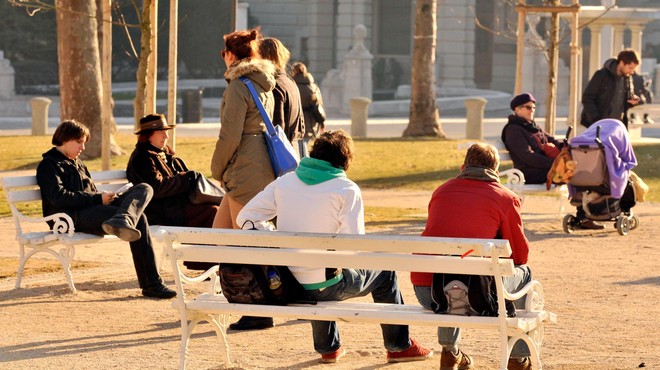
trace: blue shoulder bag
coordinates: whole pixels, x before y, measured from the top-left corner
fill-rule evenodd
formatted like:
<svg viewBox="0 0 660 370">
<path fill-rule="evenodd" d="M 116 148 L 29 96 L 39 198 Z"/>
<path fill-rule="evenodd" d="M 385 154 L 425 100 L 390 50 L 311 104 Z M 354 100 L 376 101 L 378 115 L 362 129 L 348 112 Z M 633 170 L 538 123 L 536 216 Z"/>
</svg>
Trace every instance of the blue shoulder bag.
<svg viewBox="0 0 660 370">
<path fill-rule="evenodd" d="M 278 177 L 297 168 L 298 164 L 298 157 L 294 149 L 280 126 L 274 127 L 262 104 L 252 83 L 248 78 L 244 77 L 238 77 L 247 87 L 261 115 L 266 127 L 264 134 L 266 141 L 268 152 L 274 173 Z"/>
</svg>

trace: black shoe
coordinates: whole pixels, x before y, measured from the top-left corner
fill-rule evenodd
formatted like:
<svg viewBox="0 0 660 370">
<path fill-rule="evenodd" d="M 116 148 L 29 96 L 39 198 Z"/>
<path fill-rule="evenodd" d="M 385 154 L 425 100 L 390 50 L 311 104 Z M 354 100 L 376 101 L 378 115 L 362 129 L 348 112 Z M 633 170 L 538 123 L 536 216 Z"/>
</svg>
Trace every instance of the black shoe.
<svg viewBox="0 0 660 370">
<path fill-rule="evenodd" d="M 238 331 L 243 330 L 259 330 L 273 327 L 274 325 L 273 318 L 267 317 L 259 317 L 243 316 L 236 322 L 230 325 L 229 329 Z"/>
<path fill-rule="evenodd" d="M 112 217 L 104 222 L 102 225 L 102 228 L 107 234 L 116 236 L 123 241 L 132 242 L 140 239 L 141 235 L 140 231 L 132 227 L 128 224 L 126 220 L 116 217 Z"/>
<path fill-rule="evenodd" d="M 604 225 L 598 223 L 592 220 L 584 219 L 579 222 L 577 226 L 578 228 L 583 229 L 596 230 L 600 230 L 604 229 Z"/>
<path fill-rule="evenodd" d="M 168 288 L 168 287 L 163 284 L 158 285 L 152 288 L 146 288 L 142 289 L 143 296 L 161 299 L 169 299 L 175 297 L 177 294 L 177 292 Z"/>
</svg>

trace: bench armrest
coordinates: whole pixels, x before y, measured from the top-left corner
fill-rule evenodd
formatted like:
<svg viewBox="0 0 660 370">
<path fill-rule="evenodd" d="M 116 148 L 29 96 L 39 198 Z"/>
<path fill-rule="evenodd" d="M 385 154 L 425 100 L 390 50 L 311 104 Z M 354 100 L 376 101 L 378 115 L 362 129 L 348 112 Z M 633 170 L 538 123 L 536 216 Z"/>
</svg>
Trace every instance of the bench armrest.
<svg viewBox="0 0 660 370">
<path fill-rule="evenodd" d="M 501 180 L 504 177 L 506 177 L 506 181 L 503 181 L 503 183 L 508 185 L 515 186 L 521 186 L 525 184 L 525 178 L 523 173 L 519 170 L 515 168 L 511 168 L 503 171 L 498 172 Z"/>
<path fill-rule="evenodd" d="M 525 306 L 524 310 L 528 312 L 538 312 L 544 310 L 544 296 L 543 289 L 539 281 L 533 280 L 527 284 L 519 291 L 515 293 L 510 293 L 505 290 L 504 295 L 505 299 L 513 301 L 520 299 L 527 295 L 525 301 Z"/>
<path fill-rule="evenodd" d="M 58 213 L 54 214 L 44 217 L 30 217 L 26 216 L 21 213 L 17 212 L 16 216 L 17 218 L 17 227 L 19 221 L 29 223 L 44 223 L 49 221 L 53 221 L 54 223 L 52 230 L 52 233 L 56 235 L 67 234 L 70 236 L 73 236 L 75 229 L 73 221 L 70 216 L 64 213 Z"/>
<path fill-rule="evenodd" d="M 52 232 L 57 235 L 66 234 L 69 236 L 73 236 L 75 232 L 75 229 L 73 221 L 71 217 L 65 213 L 60 212 L 43 218 L 43 221 L 54 221 L 54 224 L 52 228 Z"/>
</svg>

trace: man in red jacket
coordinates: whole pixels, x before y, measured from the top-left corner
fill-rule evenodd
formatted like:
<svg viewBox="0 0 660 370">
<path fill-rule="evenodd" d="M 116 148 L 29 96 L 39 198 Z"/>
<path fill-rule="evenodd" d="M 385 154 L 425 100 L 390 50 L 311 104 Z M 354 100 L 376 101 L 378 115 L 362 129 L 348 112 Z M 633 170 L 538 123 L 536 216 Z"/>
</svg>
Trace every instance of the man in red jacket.
<svg viewBox="0 0 660 370">
<path fill-rule="evenodd" d="M 504 278 L 504 285 L 508 292 L 517 292 L 532 279 L 531 271 L 527 265 L 529 243 L 524 234 L 521 212 L 521 199 L 514 193 L 500 184 L 498 173 L 500 159 L 496 148 L 486 143 L 475 143 L 468 150 L 460 174 L 455 178 L 448 181 L 434 191 L 428 207 L 428 219 L 422 236 L 457 237 L 465 238 L 508 239 L 512 249 L 512 258 L 516 267 L 514 276 Z M 440 370 L 472 369 L 474 365 L 473 359 L 458 348 L 460 340 L 460 328 L 438 328 L 438 341 L 443 347 L 440 364 Z M 431 294 L 432 273 L 411 272 L 411 279 L 418 299 L 421 305 L 430 309 L 432 301 Z M 531 369 L 530 351 L 524 341 L 518 341 L 512 350 L 508 369 Z"/>
</svg>

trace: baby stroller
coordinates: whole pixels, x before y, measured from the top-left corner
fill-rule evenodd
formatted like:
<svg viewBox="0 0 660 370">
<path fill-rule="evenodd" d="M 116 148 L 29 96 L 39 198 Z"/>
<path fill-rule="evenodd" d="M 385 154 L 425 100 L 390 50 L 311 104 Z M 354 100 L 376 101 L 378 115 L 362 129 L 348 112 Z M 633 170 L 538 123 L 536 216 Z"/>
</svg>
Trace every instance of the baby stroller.
<svg viewBox="0 0 660 370">
<path fill-rule="evenodd" d="M 572 158 L 575 163 L 575 173 L 568 181 L 570 199 L 571 205 L 583 207 L 587 219 L 595 221 L 615 221 L 614 225 L 620 235 L 624 235 L 639 226 L 639 218 L 633 214 L 632 209 L 635 204 L 635 197 L 634 188 L 630 180 L 630 171 L 637 163 L 629 138 L 627 130 L 621 121 L 614 119 L 605 119 L 596 122 L 580 135 L 571 139 L 569 148 Z M 572 233 L 577 227 L 580 221 L 577 216 L 569 214 L 563 218 L 563 230 L 567 233 Z"/>
</svg>

